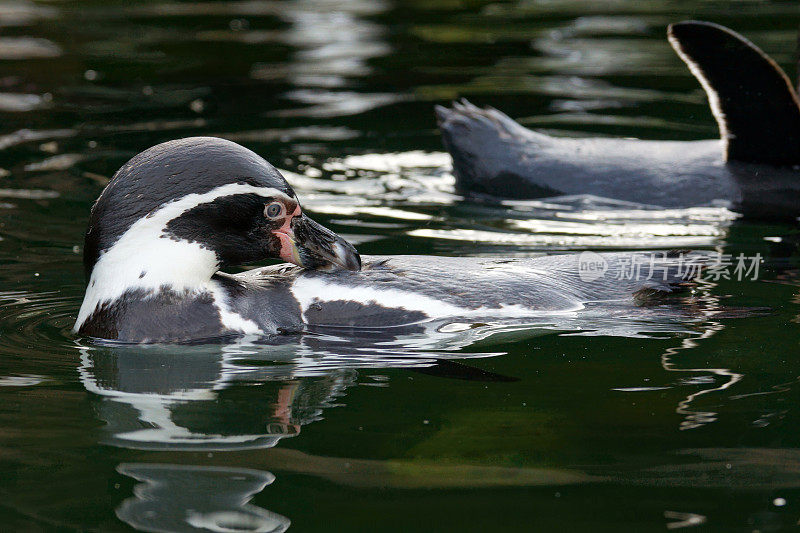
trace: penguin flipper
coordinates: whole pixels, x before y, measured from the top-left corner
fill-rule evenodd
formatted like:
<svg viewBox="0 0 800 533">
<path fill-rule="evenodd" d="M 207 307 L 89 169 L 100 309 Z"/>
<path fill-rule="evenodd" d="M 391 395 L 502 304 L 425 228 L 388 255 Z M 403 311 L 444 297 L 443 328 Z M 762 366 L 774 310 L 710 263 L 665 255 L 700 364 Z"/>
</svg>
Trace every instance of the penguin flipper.
<svg viewBox="0 0 800 533">
<path fill-rule="evenodd" d="M 726 145 L 726 160 L 777 165 L 800 165 L 800 101 L 789 78 L 775 62 L 754 44 L 730 29 L 713 23 L 697 21 L 685 21 L 668 26 L 668 39 L 674 49 L 703 87 L 720 130 L 720 135 Z"/>
</svg>

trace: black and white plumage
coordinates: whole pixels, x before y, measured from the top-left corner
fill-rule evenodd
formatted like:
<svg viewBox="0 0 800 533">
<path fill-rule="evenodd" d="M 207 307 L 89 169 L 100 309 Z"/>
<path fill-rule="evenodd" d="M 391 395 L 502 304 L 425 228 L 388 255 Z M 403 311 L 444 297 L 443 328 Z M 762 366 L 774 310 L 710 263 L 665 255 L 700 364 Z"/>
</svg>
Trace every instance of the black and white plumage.
<svg viewBox="0 0 800 533">
<path fill-rule="evenodd" d="M 277 170 L 255 153 L 224 139 L 199 137 L 167 142 L 146 150 L 129 161 L 115 175 L 93 207 L 85 240 L 84 265 L 89 282 L 74 330 L 94 337 L 135 341 L 209 338 L 228 332 L 275 332 L 283 323 L 277 305 L 275 322 L 259 325 L 248 321 L 230 309 L 232 283 L 216 274 L 220 268 L 276 257 L 311 268 L 360 269 L 360 258 L 351 244 L 304 216 L 294 192 Z"/>
<path fill-rule="evenodd" d="M 578 194 L 587 194 L 663 207 L 684 207 L 723 204 L 752 217 L 795 218 L 800 216 L 800 135 L 800 100 L 787 76 L 773 60 L 748 40 L 729 29 L 712 23 L 691 21 L 671 25 L 668 30 L 669 42 L 704 88 L 720 131 L 720 140 L 686 141 L 655 141 L 601 138 L 558 138 L 527 129 L 499 111 L 491 108 L 481 109 L 463 100 L 449 109 L 437 105 L 436 112 L 445 147 L 452 156 L 457 189 L 461 194 L 519 199 Z"/>
<path fill-rule="evenodd" d="M 669 292 L 684 280 L 676 259 L 667 257 L 652 263 L 644 254 L 593 254 L 591 260 L 603 266 L 603 275 L 589 280 L 581 270 L 581 256 L 576 254 L 523 259 L 454 258 L 413 256 L 365 257 L 363 266 L 354 248 L 341 238 L 305 217 L 293 191 L 276 169 L 252 152 L 232 142 L 214 138 L 191 138 L 160 144 L 135 157 L 118 171 L 95 205 L 86 237 L 85 260 L 89 286 L 74 329 L 82 335 L 129 342 L 189 342 L 243 334 L 265 335 L 301 332 L 311 328 L 412 328 L 434 320 L 487 320 L 579 312 L 587 302 L 633 302 L 634 294 L 645 289 Z M 272 257 L 296 263 L 256 269 L 236 275 L 220 273 L 219 268 Z M 624 271 L 633 261 L 639 264 L 634 276 Z"/>
</svg>

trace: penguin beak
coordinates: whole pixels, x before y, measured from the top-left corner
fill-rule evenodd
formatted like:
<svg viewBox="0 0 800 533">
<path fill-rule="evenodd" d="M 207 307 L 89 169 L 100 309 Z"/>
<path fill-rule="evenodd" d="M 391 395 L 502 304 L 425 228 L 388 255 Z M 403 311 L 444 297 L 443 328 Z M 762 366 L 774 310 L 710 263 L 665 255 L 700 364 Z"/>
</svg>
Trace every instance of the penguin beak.
<svg viewBox="0 0 800 533">
<path fill-rule="evenodd" d="M 280 258 L 284 260 L 309 269 L 322 270 L 329 270 L 344 269 L 358 272 L 361 268 L 360 256 L 353 245 L 333 232 L 300 213 L 292 218 L 289 224 L 274 232 L 279 238 L 281 242 Z"/>
</svg>

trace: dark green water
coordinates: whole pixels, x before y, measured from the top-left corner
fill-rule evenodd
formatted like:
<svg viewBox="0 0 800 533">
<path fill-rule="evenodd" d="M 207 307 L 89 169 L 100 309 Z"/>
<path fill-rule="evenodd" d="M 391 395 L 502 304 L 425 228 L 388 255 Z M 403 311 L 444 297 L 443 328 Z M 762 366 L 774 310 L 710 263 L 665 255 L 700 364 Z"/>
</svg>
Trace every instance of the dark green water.
<svg viewBox="0 0 800 533">
<path fill-rule="evenodd" d="M 1 530 L 292 531 L 659 531 L 685 527 L 708 531 L 772 531 L 794 528 L 800 518 L 800 412 L 798 408 L 800 279 L 793 227 L 740 222 L 722 208 L 646 212 L 595 199 L 568 199 L 495 207 L 459 204 L 433 121 L 432 106 L 460 96 L 497 107 L 528 125 L 567 135 L 596 134 L 668 139 L 702 139 L 717 135 L 702 92 L 663 38 L 666 23 L 691 17 L 732 26 L 755 41 L 792 74 L 800 10 L 796 2 L 611 0 L 594 2 L 558 0 L 511 3 L 441 0 L 403 2 L 355 0 L 164 3 L 111 1 L 0 2 L 0 517 Z M 256 346 L 248 339 L 230 346 L 101 348 L 70 334 L 84 288 L 80 254 L 89 207 L 107 178 L 133 154 L 162 140 L 197 134 L 223 136 L 246 145 L 281 167 L 314 217 L 357 243 L 362 254 L 529 255 L 556 250 L 701 248 L 766 257 L 759 281 L 707 283 L 683 302 L 613 316 L 511 328 L 487 325 L 456 335 L 410 337 L 379 345 L 366 339 L 288 338 L 278 345 Z M 517 379 L 498 381 L 474 368 Z"/>
</svg>

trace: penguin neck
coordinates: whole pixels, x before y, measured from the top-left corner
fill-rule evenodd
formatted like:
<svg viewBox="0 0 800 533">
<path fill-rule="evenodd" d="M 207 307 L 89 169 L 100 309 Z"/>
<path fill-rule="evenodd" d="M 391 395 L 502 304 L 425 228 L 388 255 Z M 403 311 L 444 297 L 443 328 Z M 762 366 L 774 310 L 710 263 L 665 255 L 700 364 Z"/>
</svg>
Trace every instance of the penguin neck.
<svg viewBox="0 0 800 533">
<path fill-rule="evenodd" d="M 83 323 L 99 306 L 118 299 L 127 292 L 138 292 L 148 297 L 162 291 L 191 294 L 209 289 L 212 277 L 219 269 L 219 261 L 215 252 L 198 243 L 161 237 L 145 243 L 139 243 L 133 240 L 121 240 L 100 256 L 92 269 L 85 295 L 74 329 L 78 330 Z"/>
</svg>

